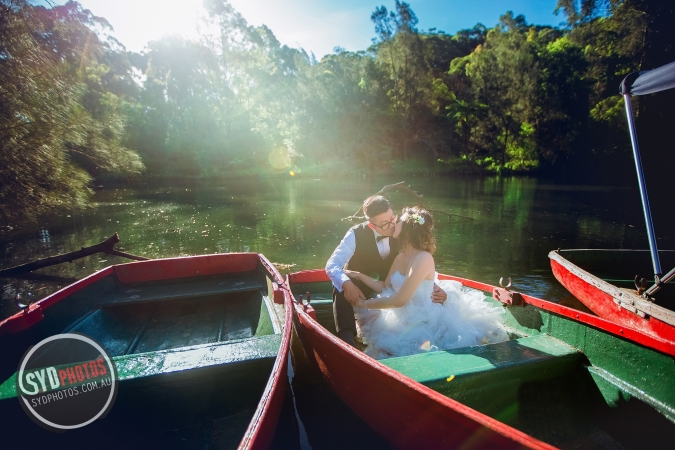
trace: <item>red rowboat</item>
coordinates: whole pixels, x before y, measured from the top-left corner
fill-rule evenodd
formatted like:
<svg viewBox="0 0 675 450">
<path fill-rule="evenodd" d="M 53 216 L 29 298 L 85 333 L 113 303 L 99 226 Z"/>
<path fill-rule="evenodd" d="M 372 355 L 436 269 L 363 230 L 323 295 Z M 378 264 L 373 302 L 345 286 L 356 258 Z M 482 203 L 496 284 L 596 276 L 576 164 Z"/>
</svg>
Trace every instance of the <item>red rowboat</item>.
<svg viewBox="0 0 675 450">
<path fill-rule="evenodd" d="M 263 255 L 254 253 L 234 253 L 152 260 L 110 266 L 47 297 L 0 323 L 3 357 L 0 366 L 0 416 L 5 430 L 3 444 L 15 437 L 17 447 L 36 448 L 44 443 L 52 447 L 66 448 L 96 438 L 115 443 L 118 438 L 122 447 L 151 445 L 164 448 L 168 446 L 265 449 L 271 445 L 285 395 L 292 320 L 291 297 L 280 274 Z M 20 411 L 13 378 L 20 356 L 32 345 L 49 336 L 64 332 L 74 332 L 91 336 L 106 348 L 115 363 L 120 381 L 117 399 L 106 419 L 59 435 L 41 429 Z"/>
<path fill-rule="evenodd" d="M 305 357 L 316 366 L 337 396 L 369 425 L 398 448 L 552 448 L 556 446 L 587 448 L 606 448 L 639 446 L 668 448 L 675 435 L 675 344 L 622 327 L 597 317 L 556 304 L 470 280 L 444 275 L 438 278 L 459 281 L 465 286 L 483 291 L 487 302 L 498 303 L 493 294 L 505 304 L 505 325 L 512 339 L 506 342 L 392 358 L 376 361 L 335 337 L 331 311 L 330 282 L 323 269 L 292 273 L 287 279 L 295 298 L 293 322 L 304 348 L 304 355 L 294 354 L 294 362 Z M 636 435 L 625 432 L 625 424 L 640 415 L 650 429 Z M 628 398 L 636 404 L 626 405 Z M 312 303 L 306 302 L 308 293 Z"/>
<path fill-rule="evenodd" d="M 675 312 L 665 306 L 675 306 L 675 286 L 671 284 L 665 285 L 660 291 L 656 302 L 643 297 L 633 285 L 635 275 L 649 269 L 649 252 L 637 250 L 557 250 L 549 253 L 553 273 L 557 280 L 575 297 L 598 316 L 626 327 L 675 343 Z M 659 251 L 661 261 L 675 260 L 675 251 Z"/>
</svg>

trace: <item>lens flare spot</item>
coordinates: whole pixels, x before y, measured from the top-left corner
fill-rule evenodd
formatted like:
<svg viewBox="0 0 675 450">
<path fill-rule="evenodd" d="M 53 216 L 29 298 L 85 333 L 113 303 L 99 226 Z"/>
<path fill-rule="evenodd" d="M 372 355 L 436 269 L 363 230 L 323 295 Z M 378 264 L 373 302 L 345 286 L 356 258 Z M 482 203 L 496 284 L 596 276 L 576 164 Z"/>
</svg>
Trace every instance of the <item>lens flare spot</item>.
<svg viewBox="0 0 675 450">
<path fill-rule="evenodd" d="M 370 274 L 370 277 L 374 279 L 375 281 L 379 281 L 380 278 L 379 273 L 376 273 L 374 272 Z"/>
<path fill-rule="evenodd" d="M 291 177 L 294 177 L 295 176 L 295 172 L 294 171 L 290 171 L 289 173 Z"/>
<path fill-rule="evenodd" d="M 446 379 L 447 382 L 451 382 L 455 377 L 456 376 L 452 375 Z"/>
<path fill-rule="evenodd" d="M 420 350 L 421 349 L 425 351 L 429 351 L 431 349 L 431 345 L 429 339 L 420 346 Z"/>
<path fill-rule="evenodd" d="M 271 151 L 268 157 L 268 162 L 274 169 L 279 170 L 287 169 L 291 164 L 291 154 L 286 146 L 278 146 Z"/>
</svg>

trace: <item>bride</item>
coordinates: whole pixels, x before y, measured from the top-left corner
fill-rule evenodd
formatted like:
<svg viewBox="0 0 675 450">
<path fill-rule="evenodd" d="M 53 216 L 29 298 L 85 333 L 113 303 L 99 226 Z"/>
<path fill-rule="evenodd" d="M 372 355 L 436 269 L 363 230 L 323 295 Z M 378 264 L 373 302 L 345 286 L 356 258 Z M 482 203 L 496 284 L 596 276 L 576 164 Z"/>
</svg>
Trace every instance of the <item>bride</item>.
<svg viewBox="0 0 675 450">
<path fill-rule="evenodd" d="M 438 349 L 444 350 L 508 340 L 508 336 L 501 322 L 502 308 L 493 306 L 484 301 L 484 296 L 482 292 L 466 288 L 456 281 L 436 280 L 434 258 L 435 242 L 432 234 L 433 220 L 430 212 L 419 207 L 404 208 L 393 237 L 399 239 L 401 251 L 394 261 L 385 281 L 376 280 L 360 272 L 344 270 L 349 277 L 360 280 L 380 294 L 375 298 L 365 300 L 359 299 L 354 308 L 357 323 L 358 335 L 367 346 L 365 352 L 375 358 L 380 359 L 395 356 L 403 356 Z M 435 282 L 447 292 L 448 298 L 443 304 L 428 301 Z"/>
</svg>

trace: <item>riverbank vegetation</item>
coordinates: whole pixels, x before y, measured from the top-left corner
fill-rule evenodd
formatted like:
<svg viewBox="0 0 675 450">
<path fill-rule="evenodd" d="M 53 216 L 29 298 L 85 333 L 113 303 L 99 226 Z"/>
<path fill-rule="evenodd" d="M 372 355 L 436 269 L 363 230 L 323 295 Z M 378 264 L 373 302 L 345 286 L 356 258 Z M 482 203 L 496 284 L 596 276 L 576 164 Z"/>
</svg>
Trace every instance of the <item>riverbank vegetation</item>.
<svg viewBox="0 0 675 450">
<path fill-rule="evenodd" d="M 281 45 L 270 28 L 252 26 L 225 0 L 206 0 L 203 33 L 198 42 L 173 36 L 150 42 L 143 53 L 128 52 L 118 41 L 103 37 L 110 24 L 74 2 L 48 9 L 19 0 L 0 0 L 0 201 L 3 225 L 11 226 L 57 208 L 85 206 L 93 183 L 115 178 L 127 180 L 224 177 L 279 173 L 316 177 L 364 176 L 387 173 L 416 176 L 457 173 L 534 173 L 547 177 L 584 175 L 582 168 L 594 167 L 594 175 L 630 165 L 629 145 L 618 87 L 622 78 L 632 71 L 656 67 L 675 59 L 674 8 L 656 0 L 609 0 L 585 1 L 559 0 L 563 27 L 529 25 L 525 17 L 506 12 L 492 29 L 480 24 L 451 35 L 437 29 L 421 30 L 411 5 L 395 0 L 392 10 L 379 6 L 372 14 L 374 45 L 355 53 L 339 48 L 319 59 L 303 50 Z M 648 102 L 641 102 L 641 118 L 649 115 Z"/>
</svg>

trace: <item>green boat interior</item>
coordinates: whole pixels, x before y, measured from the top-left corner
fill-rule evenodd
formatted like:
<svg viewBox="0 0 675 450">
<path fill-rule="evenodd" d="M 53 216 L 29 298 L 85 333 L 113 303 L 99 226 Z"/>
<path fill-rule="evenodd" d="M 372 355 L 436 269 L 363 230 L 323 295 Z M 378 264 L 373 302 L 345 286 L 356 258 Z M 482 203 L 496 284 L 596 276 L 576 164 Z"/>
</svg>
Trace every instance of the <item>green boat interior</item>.
<svg viewBox="0 0 675 450">
<path fill-rule="evenodd" d="M 447 396 L 548 443 L 564 448 L 669 448 L 675 440 L 675 387 L 662 381 L 675 379 L 675 362 L 673 358 L 594 328 L 532 306 L 527 305 L 504 308 L 504 323 L 512 339 L 506 342 L 424 353 L 379 360 L 385 365 Z M 290 285 L 297 299 L 301 293 L 305 303 L 308 291 L 319 323 L 335 335 L 330 283 L 321 282 Z M 485 301 L 499 305 L 490 295 L 486 295 Z"/>
<path fill-rule="evenodd" d="M 117 302 L 95 309 L 76 323 L 69 331 L 82 333 L 92 337 L 103 344 L 113 356 L 125 355 L 251 338 L 274 334 L 270 316 L 259 290 L 231 293 L 213 294 L 195 298 L 182 298 L 136 302 Z"/>
<path fill-rule="evenodd" d="M 35 342 L 49 335 L 64 332 L 79 332 L 94 338 L 108 350 L 116 363 L 120 384 L 116 402 L 106 419 L 57 437 L 65 442 L 104 431 L 113 441 L 135 439 L 134 446 L 145 439 L 155 447 L 236 448 L 251 420 L 268 380 L 282 341 L 283 307 L 273 303 L 271 280 L 263 267 L 259 266 L 257 271 L 177 280 L 124 284 L 113 275 L 102 279 L 45 309 L 43 321 L 17 338 Z M 24 418 L 19 425 L 38 444 L 42 438 L 51 444 L 54 434 L 45 430 L 42 434 L 21 410 L 16 398 L 13 374 L 0 386 L 0 416 Z M 28 348 L 14 341 L 3 348 Z M 116 428 L 120 434 L 111 433 Z"/>
</svg>

